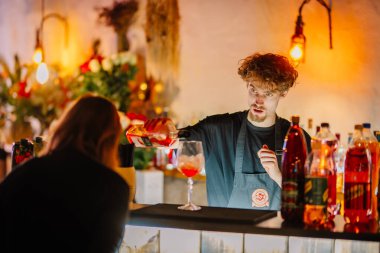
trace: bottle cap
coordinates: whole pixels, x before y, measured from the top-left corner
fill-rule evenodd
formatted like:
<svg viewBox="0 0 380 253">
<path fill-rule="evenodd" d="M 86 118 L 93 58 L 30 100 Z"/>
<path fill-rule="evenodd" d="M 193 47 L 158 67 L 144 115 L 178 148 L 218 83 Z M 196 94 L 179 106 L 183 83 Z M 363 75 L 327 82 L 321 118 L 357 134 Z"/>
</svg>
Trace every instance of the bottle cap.
<svg viewBox="0 0 380 253">
<path fill-rule="evenodd" d="M 325 127 L 329 128 L 329 123 L 323 122 L 322 124 L 321 122 L 321 126 L 322 128 Z"/>
<path fill-rule="evenodd" d="M 363 128 L 370 129 L 371 128 L 371 124 L 369 123 L 364 123 L 362 124 Z"/>
<path fill-rule="evenodd" d="M 336 138 L 337 138 L 339 141 L 341 136 L 340 133 L 335 133 Z"/>
<path fill-rule="evenodd" d="M 363 125 L 358 124 L 356 125 L 355 125 L 354 129 L 357 130 L 362 130 L 363 129 Z"/>
<path fill-rule="evenodd" d="M 291 120 L 293 124 L 298 124 L 300 120 L 300 117 L 297 115 L 293 115 L 295 116 L 292 116 Z"/>
</svg>

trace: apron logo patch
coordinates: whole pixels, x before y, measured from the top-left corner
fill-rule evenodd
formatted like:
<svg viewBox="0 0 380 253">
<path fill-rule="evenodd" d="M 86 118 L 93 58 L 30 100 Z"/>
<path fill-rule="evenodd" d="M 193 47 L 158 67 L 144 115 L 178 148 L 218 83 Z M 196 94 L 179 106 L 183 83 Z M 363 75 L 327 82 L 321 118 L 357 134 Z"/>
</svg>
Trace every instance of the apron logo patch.
<svg viewBox="0 0 380 253">
<path fill-rule="evenodd" d="M 256 189 L 252 194 L 252 207 L 262 207 L 269 206 L 269 196 L 268 192 L 264 189 L 263 189 L 259 188 L 261 189 Z"/>
</svg>

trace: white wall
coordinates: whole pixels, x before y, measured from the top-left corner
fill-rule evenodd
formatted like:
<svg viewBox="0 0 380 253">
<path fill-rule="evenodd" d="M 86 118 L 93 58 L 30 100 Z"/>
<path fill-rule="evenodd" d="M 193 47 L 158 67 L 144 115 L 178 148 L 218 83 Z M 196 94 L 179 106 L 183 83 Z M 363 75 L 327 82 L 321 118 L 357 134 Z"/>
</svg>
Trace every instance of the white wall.
<svg viewBox="0 0 380 253">
<path fill-rule="evenodd" d="M 299 5 L 303 0 L 179 0 L 181 17 L 181 44 L 180 93 L 172 108 L 181 119 L 185 121 L 211 114 L 243 110 L 247 108 L 245 86 L 237 74 L 238 61 L 253 52 L 270 52 L 286 54 L 290 43 L 290 38 L 293 33 Z M 303 16 L 305 24 L 304 31 L 307 38 L 307 49 L 306 62 L 298 67 L 299 73 L 298 84 L 279 105 L 278 114 L 288 119 L 292 114 L 300 114 L 302 123 L 306 125 L 306 118 L 313 118 L 315 123 L 326 121 L 331 123 L 333 132 L 342 132 L 344 139 L 355 123 L 372 122 L 374 129 L 380 129 L 379 107 L 380 77 L 380 31 L 377 26 L 380 22 L 380 1 L 374 0 L 349 1 L 333 0 L 333 36 L 334 50 L 329 50 L 327 12 L 316 0 L 312 0 L 304 7 Z M 116 51 L 115 37 L 112 29 L 97 24 L 94 6 L 104 6 L 111 5 L 113 1 L 101 0 L 84 1 L 68 0 L 64 1 L 46 0 L 46 13 L 56 11 L 68 17 L 70 25 L 70 45 L 67 53 L 70 60 L 68 65 L 72 68 L 84 60 L 88 54 L 92 39 L 99 36 L 102 40 L 103 53 L 108 54 Z M 0 0 L 0 54 L 10 61 L 13 53 L 17 52 L 25 62 L 31 58 L 35 39 L 35 31 L 40 15 L 40 2 L 36 0 Z M 60 24 L 54 21 L 48 21 L 44 32 L 47 51 L 51 61 L 57 61 L 61 58 L 63 31 Z M 142 27 L 137 27 L 131 33 L 132 40 L 140 39 Z"/>
</svg>

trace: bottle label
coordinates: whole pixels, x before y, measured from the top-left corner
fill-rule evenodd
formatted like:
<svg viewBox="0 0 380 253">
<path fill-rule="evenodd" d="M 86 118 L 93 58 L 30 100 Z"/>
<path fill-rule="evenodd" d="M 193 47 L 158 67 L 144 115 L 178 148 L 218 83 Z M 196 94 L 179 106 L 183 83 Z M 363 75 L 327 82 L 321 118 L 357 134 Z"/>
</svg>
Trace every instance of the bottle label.
<svg viewBox="0 0 380 253">
<path fill-rule="evenodd" d="M 365 189 L 366 184 L 347 184 L 345 189 L 346 193 L 345 192 L 346 201 L 350 201 L 363 198 L 366 190 Z M 369 187 L 369 184 L 368 185 Z"/>
<path fill-rule="evenodd" d="M 283 181 L 282 186 L 282 206 L 288 208 L 297 208 L 298 190 L 298 184 L 296 180 L 289 179 L 285 181 Z"/>
<path fill-rule="evenodd" d="M 315 205 L 321 205 L 326 206 L 328 197 L 328 181 L 326 177 L 306 177 L 305 188 L 305 200 L 306 204 Z"/>
<path fill-rule="evenodd" d="M 134 143 L 136 147 L 151 147 L 152 145 L 152 144 L 149 139 L 148 137 L 132 136 L 130 136 L 130 141 L 131 139 L 133 143 Z"/>
</svg>

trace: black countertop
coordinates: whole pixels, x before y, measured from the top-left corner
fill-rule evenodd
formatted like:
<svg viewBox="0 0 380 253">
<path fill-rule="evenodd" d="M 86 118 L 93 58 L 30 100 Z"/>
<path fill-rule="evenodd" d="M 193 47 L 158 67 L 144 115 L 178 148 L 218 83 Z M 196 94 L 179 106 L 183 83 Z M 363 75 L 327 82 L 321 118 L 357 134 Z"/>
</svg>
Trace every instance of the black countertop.
<svg viewBox="0 0 380 253">
<path fill-rule="evenodd" d="M 241 209 L 209 207 L 204 207 L 199 211 L 185 211 L 176 209 L 180 205 L 166 204 L 158 204 L 131 211 L 130 219 L 128 223 L 130 225 L 157 227 L 175 228 L 184 229 L 212 231 L 230 232 L 288 236 L 295 236 L 317 238 L 342 239 L 370 241 L 380 241 L 380 234 L 378 228 L 378 224 L 372 224 L 365 227 L 353 227 L 344 223 L 343 217 L 338 216 L 334 219 L 335 227 L 329 230 L 318 230 L 314 228 L 308 228 L 302 225 L 289 224 L 285 224 L 277 211 L 264 211 Z"/>
</svg>

